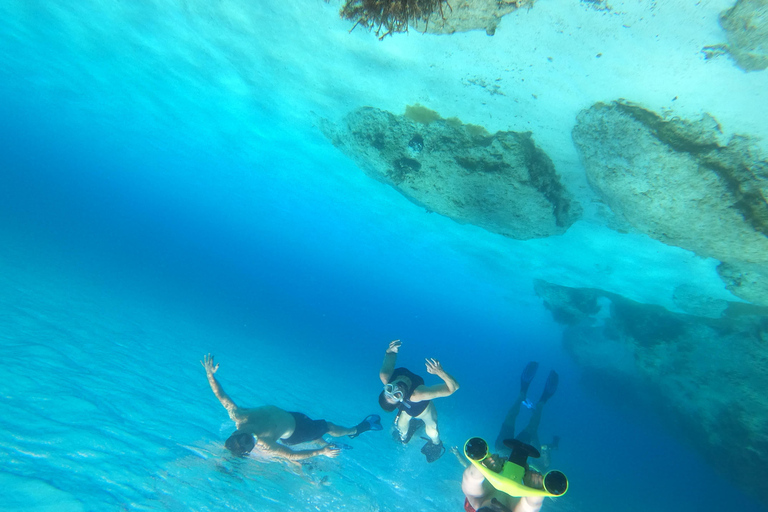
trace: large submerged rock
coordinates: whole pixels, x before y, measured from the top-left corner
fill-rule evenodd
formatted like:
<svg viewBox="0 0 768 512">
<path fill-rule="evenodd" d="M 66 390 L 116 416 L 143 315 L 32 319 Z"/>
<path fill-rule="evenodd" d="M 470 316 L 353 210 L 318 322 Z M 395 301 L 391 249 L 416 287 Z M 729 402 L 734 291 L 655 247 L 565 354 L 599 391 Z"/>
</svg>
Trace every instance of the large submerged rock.
<svg viewBox="0 0 768 512">
<path fill-rule="evenodd" d="M 722 12 L 720 16 L 720 24 L 727 33 L 728 41 L 727 49 L 740 68 L 746 71 L 756 71 L 768 68 L 768 0 L 738 0 L 732 8 Z"/>
<path fill-rule="evenodd" d="M 348 114 L 339 127 L 326 124 L 324 131 L 334 144 L 358 164 L 368 176 L 392 186 L 414 203 L 463 223 L 473 224 L 492 232 L 518 239 L 528 239 L 563 234 L 579 216 L 582 210 L 562 185 L 549 157 L 535 145 L 529 133 L 501 132 L 490 134 L 482 127 L 462 123 L 457 119 L 443 119 L 435 113 L 422 107 L 409 107 L 405 115 L 398 116 L 375 108 L 363 107 Z"/>
<path fill-rule="evenodd" d="M 656 409 L 666 419 L 666 423 L 689 443 L 697 447 L 723 475 L 768 504 L 768 429 L 768 396 L 765 391 L 768 387 L 768 309 L 731 303 L 725 316 L 717 319 L 672 313 L 658 306 L 640 304 L 617 295 L 599 290 L 568 288 L 537 280 L 534 288 L 557 322 L 567 325 L 563 339 L 565 347 L 583 369 L 587 384 L 607 398 Z"/>
<path fill-rule="evenodd" d="M 572 135 L 584 163 L 589 182 L 610 209 L 635 229 L 667 244 L 678 246 L 706 257 L 713 257 L 724 263 L 720 273 L 729 289 L 738 296 L 760 305 L 768 305 L 768 288 L 764 283 L 768 270 L 768 162 L 760 156 L 747 136 L 735 136 L 725 144 L 716 120 L 708 115 L 697 121 L 667 119 L 631 103 L 618 101 L 609 104 L 599 103 L 579 113 Z"/>
</svg>

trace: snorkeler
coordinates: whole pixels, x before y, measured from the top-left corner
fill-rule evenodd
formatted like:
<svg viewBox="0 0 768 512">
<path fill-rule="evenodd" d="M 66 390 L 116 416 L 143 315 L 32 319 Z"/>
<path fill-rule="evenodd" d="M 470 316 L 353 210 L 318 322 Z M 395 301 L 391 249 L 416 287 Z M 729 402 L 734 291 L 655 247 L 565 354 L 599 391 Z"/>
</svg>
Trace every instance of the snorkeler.
<svg viewBox="0 0 768 512">
<path fill-rule="evenodd" d="M 568 491 L 568 479 L 561 471 L 553 471 L 543 475 L 531 469 L 526 461 L 528 457 L 539 457 L 538 451 L 533 447 L 516 440 L 505 440 L 505 445 L 513 450 L 508 461 L 497 454 L 490 454 L 487 443 L 481 438 L 476 437 L 467 441 L 464 447 L 464 454 L 470 461 L 469 465 L 460 457 L 456 448 L 451 448 L 465 467 L 462 480 L 462 490 L 465 495 L 464 512 L 535 512 L 540 511 L 545 496 L 561 496 Z"/>
<path fill-rule="evenodd" d="M 538 368 L 538 363 L 534 361 L 528 363 L 521 376 L 520 392 L 503 423 L 496 441 L 496 449 L 507 453 L 509 460 L 498 454 L 490 454 L 486 441 L 475 437 L 466 443 L 464 453 L 474 463 L 467 463 L 456 446 L 450 449 L 465 467 L 462 482 L 462 489 L 465 495 L 464 512 L 536 512 L 540 510 L 545 495 L 562 495 L 567 489 L 567 478 L 559 471 L 551 472 L 549 488 L 545 483 L 545 476 L 536 470 L 545 471 L 549 464 L 550 451 L 558 447 L 559 437 L 555 436 L 552 443 L 542 446 L 540 451 L 532 445 L 538 446 L 538 428 L 544 406 L 557 390 L 559 375 L 554 371 L 550 372 L 543 392 L 535 407 L 527 398 L 527 392 Z M 525 429 L 514 440 L 515 421 L 522 405 L 534 410 L 531 418 Z M 530 464 L 527 460 L 529 456 L 539 460 Z M 540 495 L 525 495 L 531 490 Z M 504 492 L 507 486 L 514 490 Z M 498 487 L 490 482 L 489 477 Z"/>
<path fill-rule="evenodd" d="M 427 442 L 421 450 L 425 455 L 428 462 L 433 462 L 441 457 L 445 450 L 439 436 L 437 424 L 437 413 L 432 399 L 449 396 L 459 389 L 459 385 L 454 378 L 445 371 L 437 359 L 426 359 L 426 369 L 428 373 L 438 375 L 445 383 L 432 386 L 425 386 L 423 378 L 404 368 L 394 368 L 401 343 L 399 339 L 389 343 L 379 375 L 385 388 L 379 395 L 379 404 L 387 412 L 399 409 L 395 424 L 401 443 L 407 443 L 423 421 Z"/>
<path fill-rule="evenodd" d="M 235 422 L 237 430 L 226 440 L 225 447 L 236 456 L 244 456 L 251 452 L 254 448 L 267 455 L 292 461 L 298 461 L 321 455 L 333 458 L 339 455 L 341 448 L 333 444 L 326 444 L 319 449 L 293 450 L 289 446 L 316 441 L 323 442 L 322 436 L 326 434 L 332 437 L 340 437 L 344 436 L 355 437 L 369 430 L 381 430 L 380 416 L 371 414 L 355 427 L 343 427 L 324 420 L 313 420 L 301 413 L 285 411 L 274 406 L 268 405 L 250 409 L 238 407 L 224 391 L 214 375 L 219 368 L 214 362 L 212 355 L 208 354 L 201 363 L 205 369 L 209 384 L 215 395 L 228 412 L 231 419 Z"/>
<path fill-rule="evenodd" d="M 538 512 L 541 508 L 544 498 L 540 496 L 513 497 L 494 488 L 477 467 L 469 463 L 464 472 L 462 479 L 462 490 L 465 495 L 464 512 Z M 497 453 L 488 457 L 483 463 L 492 471 L 500 472 L 504 461 Z M 533 487 L 539 486 L 541 475 L 533 474 L 526 478 L 527 484 Z"/>
<path fill-rule="evenodd" d="M 544 406 L 557 390 L 559 380 L 559 376 L 554 370 L 549 373 L 543 392 L 535 406 L 527 399 L 527 392 L 538 368 L 538 362 L 530 361 L 522 372 L 520 392 L 511 408 L 510 408 L 497 436 L 495 443 L 496 450 L 503 451 L 507 449 L 503 440 L 515 438 L 540 450 L 543 456 L 538 469 L 545 470 L 549 463 L 549 457 L 552 449 L 556 449 L 560 438 L 556 437 L 550 445 L 540 445 L 538 437 L 538 430 Z M 516 419 L 522 405 L 533 410 L 529 423 L 516 437 L 514 433 Z"/>
</svg>

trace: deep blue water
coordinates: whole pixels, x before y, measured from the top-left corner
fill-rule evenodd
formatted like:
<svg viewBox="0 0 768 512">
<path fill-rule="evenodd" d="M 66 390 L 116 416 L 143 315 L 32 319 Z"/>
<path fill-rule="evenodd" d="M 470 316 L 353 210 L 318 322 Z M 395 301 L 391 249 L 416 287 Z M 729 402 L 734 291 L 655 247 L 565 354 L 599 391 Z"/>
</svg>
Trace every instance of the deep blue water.
<svg viewBox="0 0 768 512">
<path fill-rule="evenodd" d="M 460 511 L 462 466 L 449 455 L 428 466 L 416 446 L 399 447 L 386 431 L 362 435 L 340 458 L 316 461 L 299 474 L 284 465 L 230 460 L 221 445 L 233 426 L 209 389 L 198 361 L 208 351 L 216 354 L 223 386 L 240 405 L 273 404 L 351 426 L 377 408 L 378 370 L 386 343 L 398 337 L 405 343 L 399 363 L 423 374 L 423 358 L 436 356 L 462 385 L 454 396 L 438 401 L 441 431 L 446 444 L 459 446 L 471 435 L 493 439 L 518 386 L 519 373 L 530 359 L 542 364 L 530 396 L 537 397 L 549 368 L 560 372 L 561 386 L 544 413 L 539 438 L 562 437 L 552 465 L 568 473 L 572 484 L 567 496 L 545 502 L 543 511 L 679 511 L 766 510 L 721 476 L 649 409 L 622 401 L 622 389 L 595 396 L 561 345 L 561 332 L 533 292 L 531 280 L 547 251 L 563 251 L 551 261 L 564 273 L 591 268 L 607 279 L 599 253 L 620 249 L 606 227 L 576 225 L 556 241 L 515 241 L 455 222 L 411 204 L 392 188 L 369 179 L 308 122 L 307 107 L 336 115 L 366 104 L 402 110 L 404 103 L 440 97 L 440 104 L 489 110 L 504 129 L 529 129 L 564 161 L 573 164 L 551 131 L 561 117 L 593 103 L 595 86 L 602 101 L 622 96 L 658 100 L 643 84 L 652 73 L 601 83 L 591 46 L 565 41 L 563 20 L 545 20 L 553 40 L 527 41 L 521 25 L 474 45 L 476 34 L 452 36 L 456 51 L 440 36 L 371 45 L 367 34 L 351 33 L 327 3 L 49 2 L 10 0 L 0 11 L 0 272 L 0 511 L 207 510 L 314 511 Z M 653 56 L 673 52 L 620 25 L 619 13 L 595 11 L 583 1 L 570 28 L 590 19 L 582 32 L 619 41 L 606 19 L 643 51 L 624 53 L 609 45 L 602 62 Z M 637 249 L 605 263 L 651 261 L 657 268 L 636 268 L 637 282 L 652 285 L 664 262 L 685 257 L 669 274 L 712 270 L 694 258 L 644 242 Z M 508 56 L 504 70 L 495 70 L 509 96 L 477 95 L 485 58 L 502 49 Z M 677 15 L 653 3 L 634 25 L 641 32 L 652 18 L 677 24 Z M 684 87 L 674 78 L 689 111 L 700 112 L 698 84 Z M 535 86 L 535 72 L 550 66 L 579 76 L 553 75 Z M 439 70 L 470 63 L 460 80 Z M 598 261 L 587 260 L 592 252 L 568 247 L 569 241 L 598 249 Z M 754 73 L 738 80 L 739 92 L 757 84 Z M 722 59 L 706 63 L 728 81 Z M 452 56 L 425 67 L 419 56 Z M 714 9 L 706 4 L 707 26 L 716 30 Z M 535 20 L 541 8 L 521 15 L 522 25 Z M 642 238 L 622 237 L 623 249 Z M 461 54 L 469 40 L 478 53 Z M 547 83 L 571 86 L 548 92 Z M 575 51 L 560 56 L 564 43 Z"/>
<path fill-rule="evenodd" d="M 90 373 L 108 378 L 117 358 L 127 373 L 115 385 L 90 388 L 69 371 L 36 376 L 39 385 L 25 388 L 36 399 L 57 402 L 73 416 L 60 430 L 77 435 L 79 423 L 99 424 L 100 403 L 108 401 L 115 419 L 126 413 L 123 402 L 145 404 L 131 413 L 139 423 L 124 423 L 131 434 L 114 431 L 115 445 L 101 448 L 118 459 L 70 466 L 66 436 L 44 455 L 30 457 L 26 443 L 35 443 L 6 424 L 2 437 L 2 450 L 15 461 L 8 473 L 44 480 L 61 492 L 53 508 L 11 500 L 3 510 L 212 509 L 270 508 L 259 496 L 268 495 L 298 511 L 312 504 L 322 510 L 336 509 L 350 496 L 380 495 L 381 510 L 414 510 L 392 499 L 401 492 L 412 508 L 430 482 L 441 482 L 417 510 L 460 510 L 460 466 L 448 456 L 427 467 L 414 446 L 410 452 L 394 446 L 387 433 L 364 439 L 358 449 L 344 454 L 355 468 L 323 461 L 318 465 L 340 484 L 331 491 L 283 476 L 280 468 L 254 478 L 241 464 L 227 468 L 220 444 L 228 431 L 226 416 L 206 388 L 197 360 L 205 351 L 214 350 L 222 363 L 221 379 L 233 395 L 310 409 L 315 414 L 335 415 L 350 423 L 376 408 L 377 370 L 387 341 L 401 337 L 405 344 L 400 363 L 418 369 L 424 356 L 438 357 L 463 386 L 457 395 L 439 402 L 445 442 L 458 445 L 473 434 L 493 437 L 515 392 L 521 368 L 532 358 L 543 365 L 531 395 L 536 396 L 550 367 L 561 374 L 561 389 L 547 407 L 540 431 L 542 441 L 558 434 L 563 439 L 554 463 L 571 477 L 571 491 L 543 510 L 759 510 L 759 506 L 727 483 L 683 443 L 671 437 L 657 417 L 630 404 L 606 404 L 583 390 L 578 370 L 559 347 L 560 331 L 535 302 L 526 308 L 513 301 L 431 233 L 400 237 L 394 211 L 368 211 L 359 204 L 340 204 L 333 174 L 323 186 L 323 167 L 303 168 L 304 157 L 278 162 L 268 153 L 252 168 L 235 159 L 176 155 L 162 150 L 163 140 L 101 139 L 80 121 L 56 117 L 57 113 L 6 98 L 3 107 L 0 206 L 8 288 L 2 302 L 5 346 L 48 346 L 82 347 Z M 176 400 L 158 403 L 130 383 L 144 372 Z M 126 484 L 105 490 L 83 482 L 115 472 L 124 467 Z M 207 450 L 209 463 L 174 466 L 192 445 Z M 134 436 L 143 448 L 121 457 L 121 436 Z M 149 421 L 172 411 L 189 416 L 183 423 Z M 5 402 L 12 407 L 19 399 L 6 379 Z M 35 365 L 59 357 L 40 348 Z M 303 497 L 297 502 L 278 498 L 281 488 Z M 391 461 L 406 465 L 408 472 L 391 473 Z M 66 398 L 81 393 L 93 407 Z M 376 183 L 365 190 L 392 194 Z M 145 357 L 157 359 L 151 369 L 140 363 Z M 444 218 L 434 224 L 458 230 Z M 3 491 L 12 497 L 18 479 Z M 163 375 L 160 364 L 168 364 L 173 374 Z M 44 430 L 46 415 L 35 419 Z M 503 279 L 515 283 L 513 271 Z M 415 477 L 420 489 L 408 487 Z M 339 386 L 350 394 L 338 397 Z"/>
</svg>

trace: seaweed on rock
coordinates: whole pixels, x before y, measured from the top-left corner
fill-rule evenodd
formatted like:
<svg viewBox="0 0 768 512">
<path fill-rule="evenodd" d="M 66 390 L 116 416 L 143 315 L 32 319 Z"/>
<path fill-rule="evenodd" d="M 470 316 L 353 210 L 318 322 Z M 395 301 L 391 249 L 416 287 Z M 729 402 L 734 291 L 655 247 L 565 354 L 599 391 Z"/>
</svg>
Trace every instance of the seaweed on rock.
<svg viewBox="0 0 768 512">
<path fill-rule="evenodd" d="M 342 18 L 356 22 L 352 29 L 358 25 L 362 25 L 372 31 L 381 39 L 394 33 L 408 31 L 409 22 L 423 20 L 428 24 L 431 15 L 438 13 L 443 17 L 443 3 L 449 6 L 446 0 L 346 0 L 340 12 Z"/>
</svg>

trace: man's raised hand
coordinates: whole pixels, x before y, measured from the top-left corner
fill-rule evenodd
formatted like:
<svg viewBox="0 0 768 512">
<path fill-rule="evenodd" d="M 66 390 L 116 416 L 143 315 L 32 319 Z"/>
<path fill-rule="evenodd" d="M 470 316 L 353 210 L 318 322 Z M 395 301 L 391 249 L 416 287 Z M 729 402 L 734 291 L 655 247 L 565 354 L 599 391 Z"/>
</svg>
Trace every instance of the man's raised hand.
<svg viewBox="0 0 768 512">
<path fill-rule="evenodd" d="M 212 374 L 216 372 L 219 368 L 219 364 L 214 364 L 214 360 L 213 356 L 209 353 L 209 354 L 205 355 L 203 360 L 199 362 L 202 364 L 208 374 Z"/>
<path fill-rule="evenodd" d="M 386 353 L 393 353 L 397 354 L 402 343 L 399 339 L 390 342 L 388 349 L 387 348 Z"/>
<path fill-rule="evenodd" d="M 432 374 L 439 375 L 444 372 L 440 362 L 433 358 L 431 359 L 427 358 L 426 361 L 426 368 L 428 373 Z"/>
</svg>

